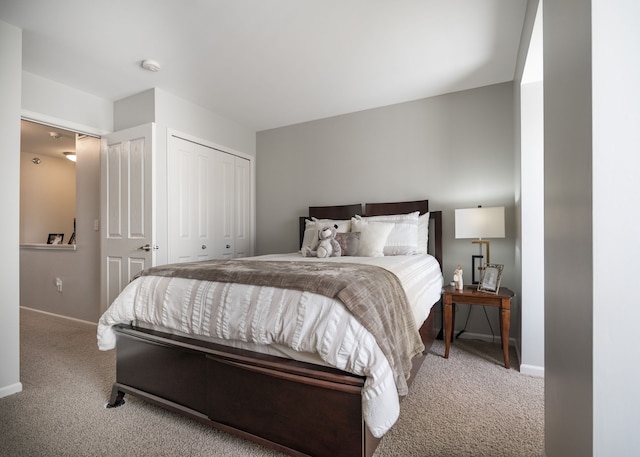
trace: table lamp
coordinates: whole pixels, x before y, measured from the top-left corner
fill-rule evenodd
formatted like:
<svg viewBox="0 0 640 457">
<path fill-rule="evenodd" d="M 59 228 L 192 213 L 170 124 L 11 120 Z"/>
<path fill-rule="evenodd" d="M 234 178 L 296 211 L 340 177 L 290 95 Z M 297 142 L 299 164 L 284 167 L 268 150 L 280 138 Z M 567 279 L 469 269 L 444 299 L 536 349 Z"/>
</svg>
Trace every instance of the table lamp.
<svg viewBox="0 0 640 457">
<path fill-rule="evenodd" d="M 460 209 L 455 209 L 455 239 L 474 239 L 472 243 L 480 245 L 480 253 L 482 253 L 482 245 L 485 245 L 486 257 L 486 264 L 490 264 L 490 243 L 487 238 L 505 238 L 505 224 L 504 207 L 482 207 L 480 206 L 476 208 Z"/>
</svg>

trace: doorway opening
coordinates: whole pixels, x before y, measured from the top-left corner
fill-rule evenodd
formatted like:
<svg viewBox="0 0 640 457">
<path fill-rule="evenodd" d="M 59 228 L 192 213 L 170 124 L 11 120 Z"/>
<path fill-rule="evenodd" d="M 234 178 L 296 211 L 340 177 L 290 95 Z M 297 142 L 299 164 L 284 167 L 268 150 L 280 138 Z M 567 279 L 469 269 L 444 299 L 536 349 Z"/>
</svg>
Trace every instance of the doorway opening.
<svg viewBox="0 0 640 457">
<path fill-rule="evenodd" d="M 20 208 L 20 245 L 48 244 L 52 245 L 75 244 L 76 196 L 76 133 L 71 131 L 45 125 L 22 119 L 21 124 Z"/>
<path fill-rule="evenodd" d="M 63 127 L 23 118 L 21 126 L 20 251 L 20 306 L 62 316 L 94 323 L 98 321 L 100 309 L 100 138 Z M 76 162 L 70 160 L 70 155 L 75 155 Z"/>
</svg>

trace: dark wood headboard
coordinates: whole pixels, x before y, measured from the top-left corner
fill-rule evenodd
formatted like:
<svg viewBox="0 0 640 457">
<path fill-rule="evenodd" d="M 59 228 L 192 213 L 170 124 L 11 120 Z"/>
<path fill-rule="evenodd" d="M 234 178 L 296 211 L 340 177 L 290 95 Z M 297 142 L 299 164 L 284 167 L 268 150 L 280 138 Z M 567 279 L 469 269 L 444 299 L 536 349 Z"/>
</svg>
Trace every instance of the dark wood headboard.
<svg viewBox="0 0 640 457">
<path fill-rule="evenodd" d="M 406 214 L 417 211 L 421 214 L 429 213 L 429 253 L 435 257 L 442 268 L 443 262 L 442 237 L 442 211 L 433 211 L 429 212 L 429 208 L 428 200 L 420 200 L 416 201 L 379 203 L 366 203 L 364 214 L 362 211 L 362 205 L 358 204 L 331 206 L 317 206 L 309 207 L 309 216 L 301 217 L 299 226 L 300 234 L 300 246 L 304 237 L 305 223 L 305 219 L 312 217 L 320 219 L 325 219 L 346 220 L 358 214 L 366 216 L 392 215 L 395 214 Z"/>
<path fill-rule="evenodd" d="M 309 213 L 308 217 L 314 217 L 320 219 L 324 219 L 347 220 L 358 214 L 362 215 L 362 205 L 358 203 L 358 204 L 335 206 L 313 206 L 309 207 Z"/>
<path fill-rule="evenodd" d="M 428 200 L 422 200 L 418 201 L 401 202 L 381 203 L 365 203 L 365 216 L 372 216 L 389 215 L 400 214 L 406 214 L 418 211 L 422 214 L 429 212 L 429 204 Z"/>
</svg>

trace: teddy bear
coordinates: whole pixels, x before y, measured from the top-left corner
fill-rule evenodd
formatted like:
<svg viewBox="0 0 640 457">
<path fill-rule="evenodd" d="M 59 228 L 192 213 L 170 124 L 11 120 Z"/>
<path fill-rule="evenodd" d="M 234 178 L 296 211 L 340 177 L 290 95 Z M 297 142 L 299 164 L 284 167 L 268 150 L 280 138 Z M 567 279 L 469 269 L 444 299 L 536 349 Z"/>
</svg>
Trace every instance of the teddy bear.
<svg viewBox="0 0 640 457">
<path fill-rule="evenodd" d="M 318 247 L 314 250 L 306 246 L 301 252 L 304 257 L 316 257 L 320 258 L 335 257 L 341 256 L 341 246 L 335 238 L 338 226 L 334 225 L 333 227 L 329 226 L 325 226 L 318 232 L 319 242 Z"/>
</svg>

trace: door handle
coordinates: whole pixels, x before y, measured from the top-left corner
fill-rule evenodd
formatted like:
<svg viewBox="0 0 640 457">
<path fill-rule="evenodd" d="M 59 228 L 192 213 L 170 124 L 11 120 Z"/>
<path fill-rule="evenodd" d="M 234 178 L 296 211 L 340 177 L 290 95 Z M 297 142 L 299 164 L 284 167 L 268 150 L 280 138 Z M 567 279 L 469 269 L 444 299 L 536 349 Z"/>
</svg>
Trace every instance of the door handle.
<svg viewBox="0 0 640 457">
<path fill-rule="evenodd" d="M 230 244 L 227 244 L 226 247 L 226 249 L 229 249 L 231 247 Z"/>
<path fill-rule="evenodd" d="M 151 251 L 152 248 L 150 244 L 146 244 L 146 245 L 139 247 L 138 250 Z"/>
</svg>

